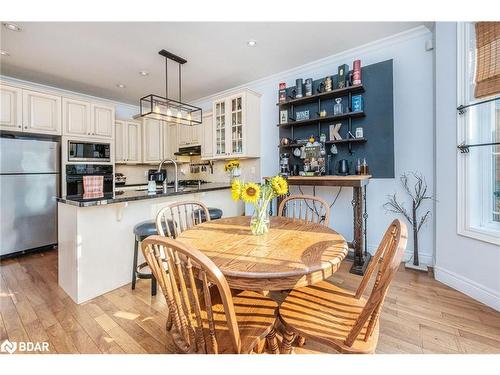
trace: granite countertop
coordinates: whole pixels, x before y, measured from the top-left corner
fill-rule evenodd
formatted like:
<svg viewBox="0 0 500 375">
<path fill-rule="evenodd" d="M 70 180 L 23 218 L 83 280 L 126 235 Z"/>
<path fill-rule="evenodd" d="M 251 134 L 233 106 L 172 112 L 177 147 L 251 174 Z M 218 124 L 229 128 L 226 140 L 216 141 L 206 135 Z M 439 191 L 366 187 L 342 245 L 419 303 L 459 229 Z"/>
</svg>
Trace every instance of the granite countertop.
<svg viewBox="0 0 500 375">
<path fill-rule="evenodd" d="M 178 192 L 174 192 L 174 188 L 168 188 L 167 194 L 162 192 L 164 191 L 159 190 L 155 193 L 150 193 L 147 191 L 137 191 L 133 190 L 129 191 L 119 191 L 119 186 L 117 186 L 117 191 L 116 191 L 108 197 L 93 199 L 87 199 L 66 197 L 56 198 L 57 202 L 71 205 L 79 207 L 84 207 L 104 205 L 116 203 L 142 200 L 159 198 L 173 196 L 177 196 L 196 193 L 216 190 L 229 189 L 231 184 L 227 183 L 208 183 L 201 185 L 201 188 L 195 187 L 186 187 L 184 188 L 180 187 Z"/>
</svg>

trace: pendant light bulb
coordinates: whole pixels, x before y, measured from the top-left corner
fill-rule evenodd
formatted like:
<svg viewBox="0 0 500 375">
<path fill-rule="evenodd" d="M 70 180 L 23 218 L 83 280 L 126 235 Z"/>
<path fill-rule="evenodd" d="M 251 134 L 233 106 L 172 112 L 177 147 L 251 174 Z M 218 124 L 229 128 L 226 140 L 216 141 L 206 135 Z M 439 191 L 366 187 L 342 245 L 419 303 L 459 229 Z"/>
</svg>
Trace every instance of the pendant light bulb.
<svg viewBox="0 0 500 375">
<path fill-rule="evenodd" d="M 177 121 L 179 124 L 182 117 L 181 112 L 179 109 L 177 112 L 177 117 L 176 115 L 177 119 Z"/>
<path fill-rule="evenodd" d="M 171 117 L 172 116 L 172 112 L 171 112 L 170 108 L 168 108 L 166 114 L 167 116 Z"/>
</svg>

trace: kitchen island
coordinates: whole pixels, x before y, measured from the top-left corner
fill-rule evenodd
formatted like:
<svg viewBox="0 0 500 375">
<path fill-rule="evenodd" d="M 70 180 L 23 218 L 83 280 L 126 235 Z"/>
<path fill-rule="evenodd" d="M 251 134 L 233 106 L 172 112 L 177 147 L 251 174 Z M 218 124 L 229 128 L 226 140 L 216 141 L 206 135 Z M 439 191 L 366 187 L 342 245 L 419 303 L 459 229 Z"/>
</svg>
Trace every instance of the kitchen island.
<svg viewBox="0 0 500 375">
<path fill-rule="evenodd" d="M 127 284 L 131 282 L 133 264 L 134 226 L 140 222 L 154 219 L 159 210 L 170 203 L 186 200 L 195 200 L 203 202 L 207 207 L 216 207 L 222 209 L 224 217 L 243 215 L 244 207 L 242 203 L 232 201 L 228 183 L 208 183 L 199 188 L 185 188 L 177 193 L 170 189 L 165 194 L 161 190 L 155 193 L 144 191 L 125 191 L 121 194 L 116 192 L 110 197 L 89 200 L 66 198 L 58 198 L 58 266 L 59 284 L 76 303 L 81 303 Z"/>
</svg>

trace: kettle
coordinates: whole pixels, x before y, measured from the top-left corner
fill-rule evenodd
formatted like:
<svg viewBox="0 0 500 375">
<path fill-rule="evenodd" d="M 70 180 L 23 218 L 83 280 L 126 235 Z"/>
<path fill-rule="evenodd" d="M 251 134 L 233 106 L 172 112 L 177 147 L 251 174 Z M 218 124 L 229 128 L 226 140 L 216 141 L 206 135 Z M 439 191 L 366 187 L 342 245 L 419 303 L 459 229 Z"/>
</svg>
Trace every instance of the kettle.
<svg viewBox="0 0 500 375">
<path fill-rule="evenodd" d="M 349 173 L 350 165 L 349 161 L 345 159 L 342 159 L 338 161 L 338 167 L 337 171 L 339 175 L 348 175 Z"/>
</svg>

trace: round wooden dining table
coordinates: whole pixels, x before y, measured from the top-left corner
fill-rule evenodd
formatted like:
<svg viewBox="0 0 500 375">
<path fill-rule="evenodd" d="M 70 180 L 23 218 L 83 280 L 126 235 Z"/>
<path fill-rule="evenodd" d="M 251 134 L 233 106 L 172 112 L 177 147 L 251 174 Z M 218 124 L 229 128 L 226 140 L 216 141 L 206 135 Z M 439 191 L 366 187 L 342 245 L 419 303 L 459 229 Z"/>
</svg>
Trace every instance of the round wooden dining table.
<svg viewBox="0 0 500 375">
<path fill-rule="evenodd" d="M 348 251 L 347 241 L 341 235 L 326 226 L 282 217 L 270 217 L 270 232 L 257 237 L 250 232 L 250 216 L 238 216 L 205 222 L 181 233 L 177 239 L 200 250 L 214 262 L 225 276 L 231 288 L 236 289 L 260 291 L 285 290 L 314 284 L 329 277 L 336 272 Z"/>
</svg>

